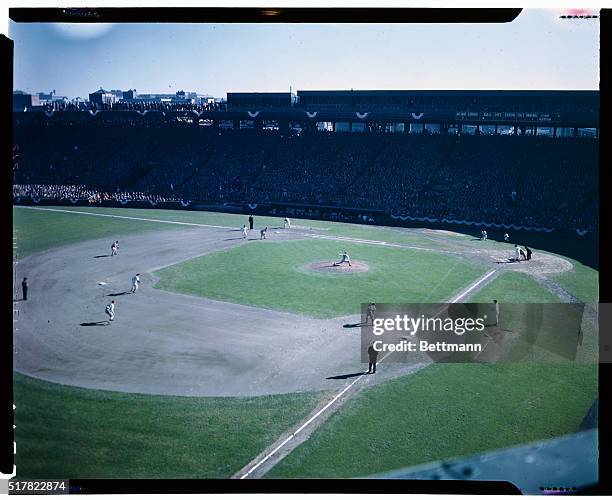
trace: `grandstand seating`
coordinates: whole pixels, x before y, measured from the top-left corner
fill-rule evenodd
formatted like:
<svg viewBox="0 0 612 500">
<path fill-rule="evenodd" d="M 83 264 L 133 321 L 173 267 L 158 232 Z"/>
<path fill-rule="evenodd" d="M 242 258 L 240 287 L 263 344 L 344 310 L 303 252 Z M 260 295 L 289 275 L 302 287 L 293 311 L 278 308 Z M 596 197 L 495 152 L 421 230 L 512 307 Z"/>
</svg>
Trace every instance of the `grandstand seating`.
<svg viewBox="0 0 612 500">
<path fill-rule="evenodd" d="M 528 136 L 314 132 L 298 134 L 282 134 L 277 131 L 234 130 L 220 131 L 211 127 L 183 126 L 136 127 L 127 122 L 114 126 L 101 123 L 84 126 L 29 125 L 15 127 L 15 142 L 19 145 L 20 159 L 15 174 L 14 196 L 51 193 L 54 189 L 31 186 L 79 186 L 62 192 L 89 198 L 92 192 L 107 193 L 106 197 L 128 192 L 142 198 L 254 203 L 281 202 L 382 210 L 417 217 L 440 217 L 497 223 L 563 228 L 596 229 L 598 221 L 598 141 L 590 138 L 555 138 L 543 136 Z"/>
</svg>

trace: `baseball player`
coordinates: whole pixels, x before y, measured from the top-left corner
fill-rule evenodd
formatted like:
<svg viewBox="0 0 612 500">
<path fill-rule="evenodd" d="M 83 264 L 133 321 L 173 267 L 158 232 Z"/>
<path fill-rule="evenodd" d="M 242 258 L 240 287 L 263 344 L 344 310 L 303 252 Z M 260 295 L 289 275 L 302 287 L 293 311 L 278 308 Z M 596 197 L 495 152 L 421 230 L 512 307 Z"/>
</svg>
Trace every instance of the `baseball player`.
<svg viewBox="0 0 612 500">
<path fill-rule="evenodd" d="M 246 239 L 247 237 L 247 226 L 245 225 L 242 226 L 242 231 L 243 239 Z"/>
<path fill-rule="evenodd" d="M 524 261 L 525 259 L 526 261 L 526 256 L 524 251 L 517 243 L 515 246 L 515 261 L 520 262 L 521 258 L 522 256 Z"/>
<path fill-rule="evenodd" d="M 481 233 L 481 240 L 485 241 L 486 239 L 487 241 L 488 234 L 487 236 L 487 232 L 486 230 L 482 230 Z"/>
<path fill-rule="evenodd" d="M 495 326 L 498 326 L 499 324 L 499 320 L 500 308 L 499 304 L 497 300 L 493 300 L 494 305 L 495 309 Z"/>
<path fill-rule="evenodd" d="M 113 300 L 106 306 L 105 311 L 105 313 L 109 316 L 109 320 L 113 322 L 115 315 L 114 311 L 115 309 L 115 301 Z"/>
<path fill-rule="evenodd" d="M 287 229 L 291 229 L 291 223 L 289 218 L 287 217 L 285 217 L 284 220 L 284 228 Z"/>
<path fill-rule="evenodd" d="M 350 258 L 347 252 L 348 251 L 344 251 L 338 254 L 341 256 L 341 260 L 339 262 L 335 263 L 334 262 L 334 266 L 338 266 L 346 262 L 350 267 L 351 265 L 351 263 Z"/>
<path fill-rule="evenodd" d="M 111 256 L 114 256 L 118 254 L 118 241 L 115 241 L 111 246 Z"/>
<path fill-rule="evenodd" d="M 503 239 L 504 237 L 504 241 L 507 242 L 509 241 L 509 234 L 507 233 L 505 233 Z"/>
<path fill-rule="evenodd" d="M 266 227 L 260 230 L 260 240 L 266 239 L 266 234 L 268 230 L 268 226 L 266 226 Z"/>
<path fill-rule="evenodd" d="M 140 283 L 141 282 L 139 273 L 136 273 L 136 275 L 132 277 L 132 285 L 131 292 L 134 293 L 138 290 Z"/>
<path fill-rule="evenodd" d="M 370 303 L 367 307 L 366 312 L 366 318 L 365 322 L 367 325 L 370 319 L 371 319 L 373 325 L 374 320 L 374 316 L 376 311 L 376 307 L 374 303 Z"/>
</svg>

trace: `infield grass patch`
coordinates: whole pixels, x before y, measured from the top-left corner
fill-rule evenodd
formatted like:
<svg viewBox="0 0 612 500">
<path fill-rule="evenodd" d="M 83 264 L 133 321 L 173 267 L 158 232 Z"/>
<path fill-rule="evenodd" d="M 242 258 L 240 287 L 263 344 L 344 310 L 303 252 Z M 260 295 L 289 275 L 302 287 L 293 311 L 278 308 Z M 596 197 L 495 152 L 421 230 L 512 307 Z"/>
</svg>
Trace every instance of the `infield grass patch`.
<svg viewBox="0 0 612 500">
<path fill-rule="evenodd" d="M 300 240 L 284 242 L 255 241 L 227 250 L 213 253 L 156 271 L 160 280 L 156 286 L 166 290 L 272 309 L 289 311 L 326 318 L 359 313 L 361 302 L 442 302 L 483 274 L 486 268 L 455 256 L 426 251 L 323 240 Z M 371 269 L 364 273 L 320 273 L 306 269 L 306 265 L 311 262 L 327 260 L 331 263 L 337 260 L 339 250 L 347 250 L 352 259 L 366 262 Z"/>
</svg>

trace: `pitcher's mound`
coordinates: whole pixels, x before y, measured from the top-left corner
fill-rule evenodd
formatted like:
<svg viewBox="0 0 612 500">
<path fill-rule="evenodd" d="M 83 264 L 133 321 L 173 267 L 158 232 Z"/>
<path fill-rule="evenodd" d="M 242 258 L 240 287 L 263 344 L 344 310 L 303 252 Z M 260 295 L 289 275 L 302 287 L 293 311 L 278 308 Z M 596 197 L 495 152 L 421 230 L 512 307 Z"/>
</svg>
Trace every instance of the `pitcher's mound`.
<svg viewBox="0 0 612 500">
<path fill-rule="evenodd" d="M 327 261 L 319 261 L 310 263 L 304 266 L 307 270 L 325 273 L 345 274 L 360 273 L 369 271 L 369 265 L 363 261 L 352 261 L 350 267 L 348 264 L 344 263 L 340 265 L 334 265 L 333 262 Z"/>
</svg>

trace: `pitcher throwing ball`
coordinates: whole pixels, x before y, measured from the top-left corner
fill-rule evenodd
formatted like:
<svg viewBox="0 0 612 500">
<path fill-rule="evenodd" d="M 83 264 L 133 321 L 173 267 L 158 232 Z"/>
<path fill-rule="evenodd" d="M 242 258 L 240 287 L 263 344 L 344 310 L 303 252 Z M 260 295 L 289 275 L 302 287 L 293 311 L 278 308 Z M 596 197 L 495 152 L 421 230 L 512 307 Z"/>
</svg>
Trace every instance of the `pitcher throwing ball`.
<svg viewBox="0 0 612 500">
<path fill-rule="evenodd" d="M 351 263 L 350 258 L 347 252 L 348 251 L 344 251 L 340 253 L 339 254 L 341 258 L 340 261 L 333 264 L 333 266 L 339 266 L 343 264 L 344 263 L 348 263 L 348 266 L 351 266 Z"/>
</svg>

